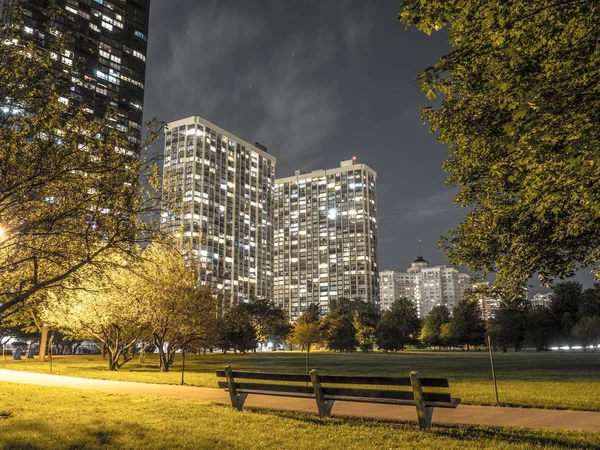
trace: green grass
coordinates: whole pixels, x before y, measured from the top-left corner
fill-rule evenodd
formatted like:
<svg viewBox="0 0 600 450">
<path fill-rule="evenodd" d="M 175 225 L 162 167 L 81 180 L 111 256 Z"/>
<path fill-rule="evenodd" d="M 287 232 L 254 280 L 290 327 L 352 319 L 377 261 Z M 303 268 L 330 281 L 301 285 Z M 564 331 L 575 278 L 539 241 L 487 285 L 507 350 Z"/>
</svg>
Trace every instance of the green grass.
<svg viewBox="0 0 600 450">
<path fill-rule="evenodd" d="M 316 415 L 245 410 L 240 412 L 228 406 L 173 398 L 111 394 L 73 389 L 0 383 L 0 449 L 119 449 L 136 448 L 143 449 L 180 448 L 203 449 L 393 449 L 523 449 L 540 448 L 553 449 L 566 448 L 583 449 L 600 448 L 600 433 L 593 433 L 507 428 L 437 426 L 422 432 L 413 424 L 353 419 L 320 419 Z"/>
<path fill-rule="evenodd" d="M 553 352 L 547 353 L 522 352 L 518 353 L 495 354 L 495 360 L 500 401 L 503 405 L 516 406 L 600 411 L 600 353 Z M 411 370 L 419 370 L 422 376 L 449 377 L 453 396 L 462 398 L 464 404 L 495 405 L 495 398 L 487 352 L 422 352 L 412 351 L 399 353 L 364 353 L 344 354 L 329 352 L 317 352 L 311 355 L 311 368 L 318 368 L 321 373 L 342 374 L 407 376 Z M 243 355 L 188 355 L 186 361 L 185 384 L 199 386 L 216 387 L 215 370 L 229 364 L 236 369 L 289 372 L 304 372 L 305 354 L 298 352 L 269 352 Z M 157 372 L 155 355 L 150 355 L 144 365 L 132 361 L 117 372 L 106 371 L 106 363 L 98 356 L 54 356 L 53 373 L 79 377 L 172 384 L 179 384 L 181 379 L 181 361 L 179 357 L 169 373 Z M 15 361 L 7 359 L 5 368 L 49 373 L 49 364 L 32 361 Z"/>
</svg>

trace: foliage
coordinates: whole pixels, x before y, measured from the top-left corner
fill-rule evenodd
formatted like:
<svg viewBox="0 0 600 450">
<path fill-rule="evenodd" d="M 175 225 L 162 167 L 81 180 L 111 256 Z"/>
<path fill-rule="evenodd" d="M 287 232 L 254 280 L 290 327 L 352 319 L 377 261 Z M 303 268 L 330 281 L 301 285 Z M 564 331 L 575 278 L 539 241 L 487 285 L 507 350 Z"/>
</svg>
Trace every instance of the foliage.
<svg viewBox="0 0 600 450">
<path fill-rule="evenodd" d="M 526 321 L 527 317 L 523 309 L 514 304 L 501 306 L 495 313 L 495 318 L 491 320 L 487 330 L 493 345 L 500 346 L 505 353 L 511 346 L 515 351 L 519 351 L 522 347 L 525 337 L 526 328 L 530 326 Z"/>
<path fill-rule="evenodd" d="M 256 330 L 252 323 L 250 312 L 246 304 L 240 303 L 231 306 L 218 321 L 217 325 L 220 335 L 220 340 L 219 347 L 224 351 L 232 349 L 237 353 L 238 351 L 243 352 L 256 349 L 257 344 L 256 337 L 257 337 Z"/>
<path fill-rule="evenodd" d="M 594 316 L 600 316 L 600 284 L 596 283 L 593 288 L 586 289 L 583 293 L 582 299 L 579 304 L 578 313 L 579 318 Z"/>
<path fill-rule="evenodd" d="M 306 308 L 300 319 L 306 323 L 318 323 L 321 319 L 321 311 L 320 307 L 318 303 L 310 303 Z"/>
<path fill-rule="evenodd" d="M 478 304 L 472 301 L 466 299 L 458 302 L 453 309 L 453 319 L 451 323 L 451 336 L 458 344 L 463 345 L 469 350 L 470 346 L 479 345 L 483 345 L 484 341 L 485 327 Z"/>
<path fill-rule="evenodd" d="M 472 271 L 497 272 L 495 284 L 513 298 L 518 298 L 523 285 L 536 271 L 544 284 L 557 277 L 571 276 L 579 267 L 597 268 L 600 254 L 600 157 L 597 150 L 600 143 L 600 53 L 597 48 L 600 35 L 600 4 L 586 0 L 540 0 L 536 1 L 500 0 L 469 2 L 462 0 L 404 0 L 399 18 L 406 26 L 413 25 L 427 34 L 447 26 L 452 50 L 420 75 L 421 86 L 429 98 L 442 97 L 439 106 L 424 108 L 423 117 L 437 134 L 439 142 L 448 146 L 449 155 L 443 166 L 449 175 L 447 183 L 461 187 L 456 202 L 471 209 L 466 218 L 441 244 L 452 263 L 466 265 Z"/>
<path fill-rule="evenodd" d="M 158 125 L 154 122 L 150 125 L 147 142 L 135 145 L 112 125 L 117 112 L 110 109 L 103 121 L 95 121 L 83 110 L 68 106 L 70 79 L 64 77 L 56 55 L 64 52 L 59 42 L 48 50 L 37 47 L 31 42 L 22 45 L 5 27 L 0 38 L 4 44 L 0 48 L 0 197 L 0 316 L 38 294 L 50 290 L 72 289 L 85 282 L 82 269 L 86 269 L 86 277 L 94 270 L 101 272 L 113 263 L 114 258 L 104 256 L 116 252 L 129 256 L 137 241 L 144 238 L 151 223 L 141 221 L 141 215 L 159 210 L 157 188 L 160 180 L 157 166 L 139 159 L 140 150 L 158 137 Z M 147 183 L 142 190 L 139 180 L 140 173 L 144 174 Z"/>
<path fill-rule="evenodd" d="M 442 337 L 442 328 L 444 324 L 448 324 L 451 320 L 448 308 L 444 305 L 440 305 L 433 308 L 427 316 L 424 322 L 420 338 L 423 344 L 427 347 L 441 346 L 444 345 L 444 341 Z"/>
<path fill-rule="evenodd" d="M 404 349 L 405 346 L 416 342 L 420 328 L 420 321 L 418 317 L 417 309 L 411 300 L 403 297 L 394 301 L 391 305 L 389 310 L 383 313 L 375 331 L 377 345 L 381 350 L 388 351 L 395 351 Z"/>
<path fill-rule="evenodd" d="M 541 306 L 532 307 L 529 312 L 526 320 L 525 339 L 526 344 L 534 348 L 538 351 L 547 350 L 554 337 L 556 332 L 555 327 L 555 322 L 554 317 L 550 308 Z"/>
<path fill-rule="evenodd" d="M 125 262 L 116 255 L 112 255 L 113 259 L 110 271 L 105 271 L 100 278 L 87 271 L 86 284 L 78 286 L 77 289 L 65 290 L 60 297 L 51 293 L 45 309 L 41 315 L 43 320 L 72 339 L 86 339 L 101 343 L 108 354 L 108 370 L 117 370 L 133 358 L 136 343 L 142 334 L 149 326 L 146 303 L 144 297 L 131 282 L 131 272 Z"/>
<path fill-rule="evenodd" d="M 578 316 L 579 306 L 582 300 L 582 287 L 579 282 L 571 281 L 565 281 L 567 282 L 557 283 L 553 288 L 550 307 L 555 318 L 555 324 L 557 331 L 557 336 L 562 346 L 566 343 L 571 345 L 572 330 L 576 323 Z"/>
<path fill-rule="evenodd" d="M 274 347 L 281 343 L 285 342 L 289 336 L 292 330 L 289 320 L 285 311 L 274 304 L 274 302 L 266 299 L 256 299 L 250 301 L 247 307 L 253 325 L 256 331 L 256 341 L 261 344 L 272 343 Z"/>
<path fill-rule="evenodd" d="M 586 351 L 586 347 L 590 345 L 600 345 L 600 316 L 590 316 L 582 318 L 573 329 L 573 336 L 576 342 L 582 346 L 584 351 Z"/>
<path fill-rule="evenodd" d="M 366 302 L 360 301 L 356 310 L 353 315 L 353 324 L 356 330 L 356 336 L 360 349 L 365 352 L 373 350 L 375 339 L 375 330 L 378 323 L 381 318 L 381 314 L 378 306 L 373 302 Z"/>
<path fill-rule="evenodd" d="M 345 314 L 333 314 L 329 313 L 322 321 L 322 327 L 325 337 L 328 349 L 331 350 L 345 352 L 354 352 L 359 343 L 356 337 L 356 329 L 353 323 L 351 315 Z"/>
<path fill-rule="evenodd" d="M 216 304 L 209 288 L 198 286 L 198 273 L 193 267 L 188 267 L 183 257 L 175 247 L 155 243 L 142 252 L 141 259 L 130 268 L 128 291 L 133 291 L 143 304 L 144 312 L 148 325 L 148 332 L 158 351 L 161 371 L 168 371 L 176 351 L 184 348 L 190 343 L 209 339 L 214 329 L 213 323 L 216 319 Z"/>
</svg>

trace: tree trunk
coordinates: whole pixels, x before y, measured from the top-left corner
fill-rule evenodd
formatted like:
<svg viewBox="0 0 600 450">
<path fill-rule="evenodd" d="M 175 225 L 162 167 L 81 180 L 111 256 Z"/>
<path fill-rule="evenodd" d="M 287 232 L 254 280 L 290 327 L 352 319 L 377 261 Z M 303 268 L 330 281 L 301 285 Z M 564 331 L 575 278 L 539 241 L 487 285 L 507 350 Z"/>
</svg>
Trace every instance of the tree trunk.
<svg viewBox="0 0 600 450">
<path fill-rule="evenodd" d="M 47 324 L 42 324 L 40 330 L 41 337 L 40 337 L 39 360 L 41 362 L 45 362 L 46 356 L 46 351 L 48 342 L 48 338 L 49 328 Z"/>
<path fill-rule="evenodd" d="M 106 358 L 106 352 L 105 345 L 104 343 L 100 346 L 101 356 L 102 354 L 102 359 L 105 360 Z"/>
</svg>

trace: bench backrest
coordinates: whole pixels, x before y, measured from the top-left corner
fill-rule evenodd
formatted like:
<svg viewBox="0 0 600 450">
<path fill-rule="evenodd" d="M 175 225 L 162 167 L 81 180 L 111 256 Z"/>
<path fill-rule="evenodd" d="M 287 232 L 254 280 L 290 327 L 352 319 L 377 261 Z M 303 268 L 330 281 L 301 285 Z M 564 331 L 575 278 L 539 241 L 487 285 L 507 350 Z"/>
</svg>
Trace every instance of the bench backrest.
<svg viewBox="0 0 600 450">
<path fill-rule="evenodd" d="M 340 397 L 370 399 L 382 399 L 394 401 L 413 401 L 415 386 L 410 377 L 353 376 L 337 375 L 324 375 L 316 374 L 324 397 Z M 241 391 L 259 391 L 285 393 L 304 395 L 314 395 L 314 385 L 309 374 L 292 374 L 263 372 L 231 371 L 231 376 L 235 384 L 235 388 Z M 435 392 L 449 387 L 448 379 L 442 378 L 421 378 L 416 375 L 416 379 L 420 382 L 420 388 L 435 388 Z M 452 399 L 449 393 L 431 392 L 421 392 L 423 402 L 451 403 Z M 228 381 L 218 381 L 219 388 L 228 389 L 229 385 Z M 412 387 L 413 390 L 385 389 L 380 387 Z M 216 370 L 217 376 L 227 378 L 226 370 Z M 278 384 L 260 383 L 256 381 L 272 381 L 283 382 Z M 303 386 L 298 384 L 292 385 L 283 383 L 308 383 Z M 375 388 L 367 388 L 371 385 Z"/>
</svg>

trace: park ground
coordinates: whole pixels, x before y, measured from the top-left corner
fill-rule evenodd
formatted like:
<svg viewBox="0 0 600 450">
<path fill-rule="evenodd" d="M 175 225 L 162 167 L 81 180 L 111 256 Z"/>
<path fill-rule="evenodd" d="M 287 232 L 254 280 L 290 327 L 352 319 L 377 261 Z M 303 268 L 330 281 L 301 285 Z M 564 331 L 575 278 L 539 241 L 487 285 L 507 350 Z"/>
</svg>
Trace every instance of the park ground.
<svg viewBox="0 0 600 450">
<path fill-rule="evenodd" d="M 9 383 L 0 383 L 0 447 L 6 449 L 67 449 L 126 448 L 263 449 L 414 449 L 530 449 L 534 448 L 557 449 L 567 448 L 580 449 L 600 448 L 600 433 L 503 427 L 459 426 L 438 425 L 428 430 L 420 431 L 414 422 L 408 423 L 350 418 L 332 418 L 322 419 L 313 414 L 250 409 L 238 411 L 226 405 L 175 398 L 139 395 L 105 393 L 96 391 Z"/>
<path fill-rule="evenodd" d="M 568 352 L 541 352 L 495 353 L 495 362 L 500 404 L 504 406 L 513 406 L 600 411 L 600 353 Z M 449 377 L 452 396 L 461 398 L 463 404 L 496 405 L 488 353 L 483 351 L 457 352 L 408 351 L 396 353 L 349 353 L 315 352 L 310 355 L 310 367 L 319 369 L 322 374 L 341 374 L 407 376 L 410 371 L 418 370 L 423 377 Z M 300 352 L 277 352 L 229 354 L 186 355 L 185 384 L 193 386 L 217 387 L 216 370 L 230 364 L 234 369 L 282 372 L 303 372 L 305 368 L 305 354 Z M 107 363 L 98 355 L 77 355 L 73 356 L 53 356 L 52 374 L 89 378 L 171 384 L 181 384 L 181 358 L 179 354 L 169 373 L 158 373 L 156 355 L 149 355 L 143 365 L 136 359 L 126 364 L 117 373 L 106 370 Z M 40 363 L 37 359 L 16 361 L 8 358 L 0 363 L 5 369 L 50 373 L 50 362 Z"/>
</svg>

